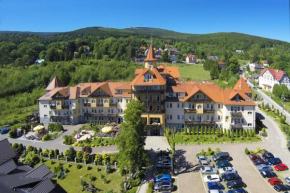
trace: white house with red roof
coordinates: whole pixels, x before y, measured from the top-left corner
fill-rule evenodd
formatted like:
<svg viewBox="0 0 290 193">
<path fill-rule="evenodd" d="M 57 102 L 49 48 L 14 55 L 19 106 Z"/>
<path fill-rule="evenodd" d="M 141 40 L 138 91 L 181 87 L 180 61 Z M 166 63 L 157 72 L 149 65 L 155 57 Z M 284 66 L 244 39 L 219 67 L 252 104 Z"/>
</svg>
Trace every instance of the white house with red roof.
<svg viewBox="0 0 290 193">
<path fill-rule="evenodd" d="M 188 55 L 186 58 L 186 63 L 190 63 L 188 64 L 192 63 L 196 64 L 197 62 L 197 57 L 194 55 Z"/>
<path fill-rule="evenodd" d="M 263 88 L 262 89 L 273 92 L 272 91 L 272 90 L 275 84 L 280 84 L 278 85 L 285 84 L 289 89 L 290 87 L 290 83 L 288 75 L 283 71 L 281 70 L 276 69 L 272 69 L 266 68 L 261 71 L 259 79 L 259 86 Z"/>
</svg>

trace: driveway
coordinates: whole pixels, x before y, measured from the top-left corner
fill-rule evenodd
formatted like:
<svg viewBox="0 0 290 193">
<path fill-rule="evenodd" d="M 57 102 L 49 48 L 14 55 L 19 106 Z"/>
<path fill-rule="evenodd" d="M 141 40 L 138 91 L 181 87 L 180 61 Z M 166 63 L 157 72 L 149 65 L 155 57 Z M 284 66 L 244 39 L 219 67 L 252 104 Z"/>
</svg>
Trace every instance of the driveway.
<svg viewBox="0 0 290 193">
<path fill-rule="evenodd" d="M 74 131 L 79 129 L 82 125 L 64 125 L 64 129 L 67 130 L 57 138 L 51 141 L 46 142 L 30 140 L 20 139 L 16 139 L 8 138 L 8 137 L 8 134 L 2 135 L 0 135 L 0 140 L 6 138 L 7 137 L 10 143 L 21 143 L 25 146 L 27 146 L 31 145 L 38 148 L 42 148 L 42 150 L 46 149 L 59 149 L 60 152 L 64 152 L 71 146 L 67 145 L 64 145 L 63 142 L 63 136 L 66 135 L 70 135 Z M 92 150 L 93 153 L 111 153 L 118 152 L 117 147 L 118 146 L 105 146 L 101 147 L 93 147 Z M 77 150 L 81 150 L 81 147 L 73 147 Z"/>
<path fill-rule="evenodd" d="M 290 155 L 286 148 L 287 142 L 283 134 L 280 130 L 278 126 L 271 118 L 267 117 L 264 113 L 257 109 L 257 113 L 260 113 L 264 118 L 263 122 L 267 127 L 268 137 L 262 142 L 255 143 L 227 144 L 203 145 L 176 145 L 177 161 L 177 167 L 176 172 L 178 176 L 179 192 L 186 193 L 197 193 L 204 192 L 203 182 L 202 182 L 198 168 L 197 161 L 195 155 L 203 149 L 206 150 L 209 146 L 214 150 L 218 147 L 221 151 L 225 151 L 229 152 L 233 159 L 232 163 L 235 168 L 248 186 L 248 190 L 252 193 L 264 192 L 269 193 L 273 193 L 275 192 L 273 188 L 269 186 L 267 182 L 262 178 L 253 165 L 247 158 L 244 152 L 246 147 L 251 150 L 255 150 L 257 146 L 258 147 L 264 148 L 273 153 L 277 157 L 281 158 L 284 164 L 290 165 Z"/>
</svg>

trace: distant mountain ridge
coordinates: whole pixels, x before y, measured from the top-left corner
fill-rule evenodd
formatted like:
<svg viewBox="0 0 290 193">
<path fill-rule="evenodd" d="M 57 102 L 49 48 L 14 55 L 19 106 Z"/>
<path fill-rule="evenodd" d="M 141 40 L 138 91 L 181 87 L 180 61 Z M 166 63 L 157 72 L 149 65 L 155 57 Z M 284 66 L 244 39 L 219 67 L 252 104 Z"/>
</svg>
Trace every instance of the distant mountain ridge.
<svg viewBox="0 0 290 193">
<path fill-rule="evenodd" d="M 27 34 L 32 35 L 34 34 L 42 36 L 58 35 L 79 36 L 91 35 L 104 36 L 124 37 L 133 36 L 139 36 L 148 38 L 153 37 L 160 37 L 181 40 L 189 42 L 198 39 L 208 38 L 215 37 L 220 37 L 231 36 L 240 38 L 244 36 L 257 38 L 261 40 L 285 42 L 286 41 L 277 40 L 258 36 L 241 33 L 235 32 L 222 32 L 203 34 L 195 34 L 178 32 L 170 30 L 156 28 L 146 27 L 130 27 L 122 29 L 113 28 L 97 27 L 87 27 L 71 31 L 65 32 L 43 32 L 9 31 L 0 31 L 0 34 Z"/>
</svg>

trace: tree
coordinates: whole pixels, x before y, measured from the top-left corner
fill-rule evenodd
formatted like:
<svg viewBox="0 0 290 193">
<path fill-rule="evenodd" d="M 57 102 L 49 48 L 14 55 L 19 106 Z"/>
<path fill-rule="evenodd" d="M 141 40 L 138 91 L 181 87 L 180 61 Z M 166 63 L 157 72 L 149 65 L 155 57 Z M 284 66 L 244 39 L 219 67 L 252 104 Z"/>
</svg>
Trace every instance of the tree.
<svg viewBox="0 0 290 193">
<path fill-rule="evenodd" d="M 75 156 L 76 156 L 76 152 L 73 147 L 70 147 L 67 151 L 66 156 L 67 156 L 69 160 L 74 160 Z"/>
<path fill-rule="evenodd" d="M 161 57 L 162 62 L 166 62 L 171 63 L 171 59 L 167 50 L 165 51 L 163 51 Z"/>
<path fill-rule="evenodd" d="M 219 77 L 219 69 L 218 64 L 213 64 L 210 70 L 210 75 L 212 80 L 220 78 Z"/>
<path fill-rule="evenodd" d="M 122 131 L 117 140 L 117 146 L 119 150 L 119 155 L 118 159 L 120 167 L 128 169 L 132 172 L 138 170 L 143 165 L 148 163 L 148 158 L 144 148 L 145 144 L 145 132 L 144 125 L 140 117 L 144 108 L 144 104 L 136 100 L 132 100 L 127 106 L 127 109 L 123 112 L 125 113 L 124 117 L 124 121 L 121 125 Z"/>
<path fill-rule="evenodd" d="M 79 162 L 80 161 L 83 159 L 83 152 L 81 151 L 77 151 L 76 154 L 76 158 Z"/>
</svg>

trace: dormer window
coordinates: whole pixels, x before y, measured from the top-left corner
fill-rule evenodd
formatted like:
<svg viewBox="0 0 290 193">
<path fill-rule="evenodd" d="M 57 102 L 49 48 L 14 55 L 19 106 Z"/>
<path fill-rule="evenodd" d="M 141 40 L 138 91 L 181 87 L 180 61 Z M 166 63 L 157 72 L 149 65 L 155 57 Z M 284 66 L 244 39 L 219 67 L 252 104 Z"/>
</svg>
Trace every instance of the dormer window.
<svg viewBox="0 0 290 193">
<path fill-rule="evenodd" d="M 87 90 L 84 90 L 83 93 L 83 95 L 87 95 Z"/>
<path fill-rule="evenodd" d="M 148 73 L 146 74 L 145 75 L 145 81 L 148 82 L 151 80 L 152 80 L 152 75 Z"/>
<path fill-rule="evenodd" d="M 240 102 L 239 95 L 236 95 L 236 101 L 239 102 Z"/>
<path fill-rule="evenodd" d="M 150 64 L 149 67 L 150 71 L 152 68 L 152 66 Z"/>
</svg>

